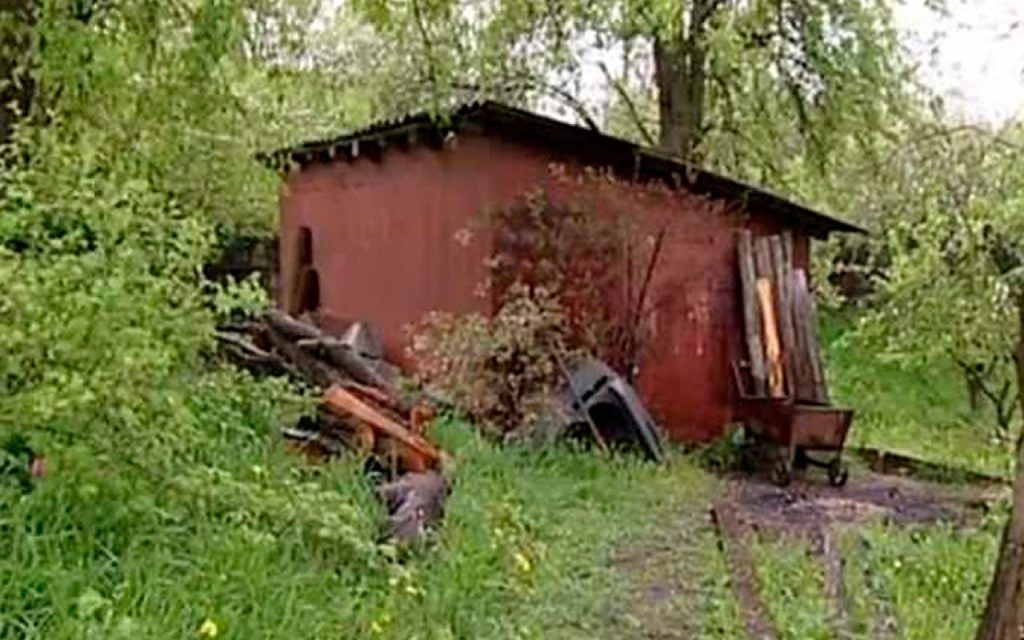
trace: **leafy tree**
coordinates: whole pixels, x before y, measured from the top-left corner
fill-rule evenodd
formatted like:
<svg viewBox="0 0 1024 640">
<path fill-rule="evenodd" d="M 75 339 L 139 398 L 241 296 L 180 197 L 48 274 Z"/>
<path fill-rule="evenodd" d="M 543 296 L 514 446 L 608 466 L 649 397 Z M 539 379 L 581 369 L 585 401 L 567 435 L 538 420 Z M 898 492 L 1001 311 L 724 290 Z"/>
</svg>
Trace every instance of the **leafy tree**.
<svg viewBox="0 0 1024 640">
<path fill-rule="evenodd" d="M 1014 413 L 1006 398 L 1019 405 L 1024 384 L 1024 241 L 1024 143 L 1024 130 L 1015 124 L 995 133 L 974 127 L 933 129 L 914 144 L 905 146 L 889 166 L 890 181 L 879 190 L 893 194 L 887 217 L 885 245 L 891 260 L 881 284 L 881 302 L 865 323 L 886 336 L 892 349 L 919 358 L 952 356 L 966 367 L 979 363 L 989 366 L 989 383 L 996 382 L 1001 435 L 1008 438 Z M 1007 523 L 986 612 L 978 636 L 979 640 L 1006 640 L 1017 638 L 1024 619 L 1024 594 L 1021 590 L 1024 566 L 1024 432 L 1017 439 L 1017 471 L 1011 516 Z"/>
<path fill-rule="evenodd" d="M 905 88 L 912 75 L 900 56 L 887 2 L 785 0 L 781 1 L 663 0 L 550 3 L 534 0 L 506 0 L 486 6 L 457 0 L 359 0 L 360 15 L 388 38 L 409 43 L 409 56 L 423 64 L 413 64 L 410 103 L 435 102 L 481 94 L 517 101 L 537 101 L 562 105 L 594 127 L 601 119 L 593 115 L 585 85 L 599 83 L 608 97 L 608 112 L 619 131 L 683 157 L 704 160 L 739 175 L 774 182 L 783 181 L 792 157 L 811 158 L 820 169 L 843 145 L 867 145 L 913 103 Z"/>
<path fill-rule="evenodd" d="M 295 79 L 301 69 L 281 62 L 294 38 L 287 23 L 276 22 L 275 39 L 253 35 L 254 24 L 267 24 L 286 3 L 200 1 L 181 3 L 40 1 L 29 48 L 17 61 L 35 88 L 30 108 L 13 129 L 8 163 L 0 169 L 0 368 L 0 443 L 18 439 L 49 460 L 49 476 L 25 495 L 0 485 L 0 510 L 5 514 L 0 553 L 4 585 L 29 583 L 26 557 L 45 548 L 47 566 L 108 593 L 139 580 L 122 572 L 137 540 L 161 538 L 192 545 L 205 538 L 236 537 L 236 544 L 287 539 L 335 566 L 362 565 L 373 556 L 374 511 L 317 479 L 304 478 L 275 454 L 271 430 L 304 409 L 309 401 L 282 381 L 259 381 L 219 363 L 214 350 L 214 330 L 223 315 L 265 303 L 265 294 L 246 284 L 217 285 L 204 280 L 201 266 L 213 256 L 221 235 L 242 231 L 271 232 L 278 178 L 256 159 L 255 152 L 295 135 L 308 135 L 345 105 L 363 106 L 362 94 L 343 91 L 333 80 L 312 73 L 301 91 Z M 4 593 L 3 628 L 59 636 L 72 617 L 60 592 L 41 588 Z M 271 110 L 285 113 L 311 95 L 320 95 L 318 116 L 268 117 Z M 111 637 L 117 618 L 96 621 L 96 634 Z"/>
</svg>

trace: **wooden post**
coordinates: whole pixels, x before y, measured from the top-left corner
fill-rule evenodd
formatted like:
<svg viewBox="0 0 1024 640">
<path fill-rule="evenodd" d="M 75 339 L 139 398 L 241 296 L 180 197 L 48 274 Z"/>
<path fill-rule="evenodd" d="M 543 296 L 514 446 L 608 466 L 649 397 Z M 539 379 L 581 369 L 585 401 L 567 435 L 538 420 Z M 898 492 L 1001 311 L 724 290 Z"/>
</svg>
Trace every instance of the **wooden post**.
<svg viewBox="0 0 1024 640">
<path fill-rule="evenodd" d="M 751 235 L 749 230 L 743 229 L 738 232 L 738 259 L 740 275 L 741 293 L 748 358 L 754 394 L 761 395 L 766 391 L 766 372 L 762 336 L 761 320 L 758 308 L 756 285 L 757 276 L 755 268 Z"/>
</svg>

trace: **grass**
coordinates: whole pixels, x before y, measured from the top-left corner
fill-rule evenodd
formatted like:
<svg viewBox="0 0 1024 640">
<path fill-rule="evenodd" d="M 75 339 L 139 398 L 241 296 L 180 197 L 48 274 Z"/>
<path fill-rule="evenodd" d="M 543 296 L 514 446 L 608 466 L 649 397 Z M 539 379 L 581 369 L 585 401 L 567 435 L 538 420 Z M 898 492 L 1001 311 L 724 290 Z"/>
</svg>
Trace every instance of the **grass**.
<svg viewBox="0 0 1024 640">
<path fill-rule="evenodd" d="M 742 620 L 738 602 L 732 591 L 729 569 L 724 557 L 716 547 L 708 556 L 708 561 L 705 566 L 707 595 L 705 601 L 705 610 L 700 637 L 709 640 L 728 640 L 744 637 L 746 632 Z"/>
<path fill-rule="evenodd" d="M 983 607 L 1005 514 L 999 508 L 978 525 L 937 524 L 906 529 L 880 523 L 842 533 L 840 549 L 845 561 L 845 577 L 849 619 L 845 637 L 867 640 L 877 638 L 965 640 L 972 638 Z M 994 441 L 991 416 L 969 412 L 963 381 L 953 363 L 939 361 L 910 366 L 881 356 L 878 350 L 853 331 L 850 318 L 825 317 L 822 332 L 834 401 L 856 407 L 857 414 L 851 434 L 852 443 L 911 455 L 943 465 L 994 474 L 1008 474 L 1013 456 L 1005 444 Z M 757 542 L 754 555 L 766 605 L 782 638 L 835 638 L 835 632 L 829 627 L 835 606 L 824 597 L 822 566 L 811 556 L 806 545 L 793 540 Z"/>
<path fill-rule="evenodd" d="M 821 565 L 812 557 L 809 546 L 803 541 L 792 540 L 778 541 L 761 540 L 754 545 L 753 554 L 762 590 L 762 595 L 771 618 L 782 640 L 830 640 L 833 636 L 830 624 L 834 613 L 824 594 L 824 574 Z"/>
<path fill-rule="evenodd" d="M 862 640 L 881 638 L 967 640 L 973 637 L 984 603 L 999 538 L 998 518 L 974 528 L 959 529 L 947 524 L 902 529 L 879 523 L 860 530 L 846 530 L 840 538 L 840 550 L 845 560 L 845 589 L 849 616 L 841 637 Z M 793 540 L 759 541 L 753 546 L 764 601 L 781 639 L 824 640 L 836 637 L 835 624 L 836 605 L 825 598 L 823 569 L 805 542 Z"/>
<path fill-rule="evenodd" d="M 401 551 L 375 542 L 381 512 L 356 461 L 346 459 L 314 469 L 281 452 L 274 430 L 283 415 L 262 389 L 227 380 L 208 389 L 192 382 L 185 400 L 148 414 L 150 403 L 139 401 L 140 425 L 159 419 L 192 426 L 156 469 L 137 469 L 115 455 L 71 446 L 51 458 L 51 473 L 29 494 L 0 483 L 0 638 L 177 638 L 202 636 L 224 638 L 597 638 L 694 637 L 721 640 L 745 637 L 726 569 L 705 516 L 707 504 L 718 482 L 687 457 L 678 454 L 664 467 L 560 447 L 543 451 L 492 445 L 461 423 L 440 424 L 435 435 L 455 457 L 454 487 L 443 528 L 426 548 Z M 998 533 L 997 521 L 973 531 L 930 526 L 913 532 L 872 526 L 846 545 L 847 575 L 855 637 L 873 638 L 879 621 L 889 619 L 901 638 L 969 638 L 984 595 Z M 984 437 L 985 429 L 966 413 L 957 372 L 937 365 L 916 371 L 876 358 L 839 323 L 824 330 L 835 397 L 857 408 L 854 441 L 991 472 L 1005 469 L 1008 453 Z M 803 545 L 762 541 L 754 552 L 768 610 L 785 638 L 830 637 L 831 606 L 823 596 L 821 571 Z"/>
<path fill-rule="evenodd" d="M 627 628 L 629 584 L 611 560 L 621 544 L 645 540 L 658 522 L 680 513 L 699 520 L 713 481 L 683 458 L 661 468 L 626 457 L 608 461 L 588 452 L 557 448 L 543 452 L 495 447 L 461 424 L 442 424 L 436 437 L 455 455 L 454 489 L 444 527 L 428 548 L 402 552 L 373 542 L 379 510 L 354 462 L 345 460 L 314 471 L 268 447 L 259 466 L 240 473 L 245 482 L 214 476 L 193 491 L 191 505 L 166 503 L 139 493 L 133 481 L 68 459 L 28 495 L 7 490 L 0 505 L 0 638 L 181 638 L 216 629 L 218 638 L 281 637 L 479 638 L 622 637 L 616 630 Z M 706 528 L 692 538 L 694 565 L 679 568 L 701 584 L 704 552 L 713 544 Z M 700 598 L 686 601 L 688 617 L 699 620 L 704 607 Z M 309 514 L 295 506 L 311 492 L 321 492 Z"/>
<path fill-rule="evenodd" d="M 874 638 L 885 628 L 892 636 L 912 640 L 940 638 L 951 640 L 967 640 L 974 637 L 975 629 L 982 610 L 995 559 L 999 535 L 998 528 L 991 523 L 978 529 L 959 530 L 947 525 L 937 525 L 914 530 L 901 530 L 879 525 L 858 533 L 850 533 L 843 544 L 848 558 L 846 568 L 847 590 L 851 596 L 857 637 Z"/>
<path fill-rule="evenodd" d="M 856 408 L 856 415 L 851 433 L 851 444 L 885 449 L 914 456 L 937 463 L 962 467 L 987 474 L 1006 475 L 1012 470 L 1012 453 L 1007 444 L 994 439 L 994 419 L 984 410 L 974 413 L 969 410 L 965 384 L 954 363 L 940 359 L 932 362 L 911 364 L 884 356 L 881 349 L 853 331 L 853 318 L 828 314 L 823 320 L 822 341 L 828 366 L 830 386 L 835 402 Z"/>
</svg>

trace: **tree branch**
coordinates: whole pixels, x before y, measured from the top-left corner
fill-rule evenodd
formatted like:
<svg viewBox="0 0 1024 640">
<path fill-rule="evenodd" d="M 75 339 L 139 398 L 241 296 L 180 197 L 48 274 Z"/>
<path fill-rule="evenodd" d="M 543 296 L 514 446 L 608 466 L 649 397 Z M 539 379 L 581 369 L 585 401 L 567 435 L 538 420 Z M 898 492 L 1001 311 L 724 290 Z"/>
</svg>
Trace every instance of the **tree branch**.
<svg viewBox="0 0 1024 640">
<path fill-rule="evenodd" d="M 626 106 L 634 125 L 640 133 L 647 145 L 653 147 L 657 146 L 657 142 L 646 126 L 638 109 L 626 90 L 622 83 L 615 79 L 605 63 L 602 60 L 599 65 L 606 78 L 606 79 Z"/>
<path fill-rule="evenodd" d="M 438 105 L 438 86 L 439 82 L 437 69 L 433 54 L 433 44 L 426 27 L 419 4 L 419 0 L 412 0 L 411 7 L 416 27 L 421 39 L 425 52 L 428 80 L 431 86 L 431 92 L 434 103 L 435 109 Z"/>
<path fill-rule="evenodd" d="M 498 81 L 494 86 L 506 90 L 518 88 L 531 89 L 545 93 L 557 99 L 563 104 L 571 109 L 584 123 L 587 127 L 594 131 L 600 132 L 601 130 L 597 123 L 591 115 L 585 104 L 566 89 L 527 76 L 516 78 L 509 78 Z M 483 88 L 477 85 L 466 83 L 452 83 L 452 89 L 471 91 L 479 94 L 483 92 Z"/>
</svg>

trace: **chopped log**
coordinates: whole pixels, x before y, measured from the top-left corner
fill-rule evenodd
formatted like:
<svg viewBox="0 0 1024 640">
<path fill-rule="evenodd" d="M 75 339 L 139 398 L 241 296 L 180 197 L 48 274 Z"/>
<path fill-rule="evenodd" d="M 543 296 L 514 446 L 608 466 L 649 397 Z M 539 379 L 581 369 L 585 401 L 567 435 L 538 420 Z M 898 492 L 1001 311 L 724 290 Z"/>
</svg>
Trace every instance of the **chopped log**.
<svg viewBox="0 0 1024 640">
<path fill-rule="evenodd" d="M 384 414 L 339 385 L 332 385 L 324 394 L 321 405 L 328 413 L 341 417 L 352 416 L 368 425 L 380 434 L 384 434 L 405 446 L 409 454 L 408 459 L 402 458 L 407 464 L 406 468 L 423 470 L 427 468 L 437 468 L 441 461 L 441 453 L 432 443 Z"/>
<path fill-rule="evenodd" d="M 405 425 L 410 425 L 411 431 L 416 432 L 415 425 L 412 425 L 412 414 L 413 408 L 397 398 L 393 397 L 374 387 L 370 387 L 347 381 L 340 385 L 368 405 L 375 408 L 381 413 L 395 422 Z"/>
<path fill-rule="evenodd" d="M 297 342 L 299 347 L 316 352 L 321 353 L 334 365 L 342 370 L 357 382 L 389 391 L 393 385 L 365 359 L 357 354 L 347 345 L 335 338 L 327 336 L 323 336 L 315 339 L 302 339 Z"/>
<path fill-rule="evenodd" d="M 797 352 L 795 330 L 792 309 L 791 265 L 786 260 L 782 236 L 776 235 L 769 238 L 770 246 L 773 277 L 776 288 L 778 313 L 777 319 L 781 333 L 781 344 L 783 359 L 784 377 L 793 395 L 806 383 L 800 376 L 796 356 Z"/>
<path fill-rule="evenodd" d="M 323 337 L 322 331 L 314 325 L 300 320 L 280 310 L 271 308 L 263 312 L 262 317 L 266 324 L 293 341 L 308 339 L 316 340 Z"/>
<path fill-rule="evenodd" d="M 408 415 L 414 408 L 413 404 L 398 396 L 377 387 L 366 385 L 353 381 L 348 381 L 342 384 L 346 388 L 364 397 L 369 399 L 379 405 L 402 415 Z"/>
<path fill-rule="evenodd" d="M 275 349 L 301 373 L 304 380 L 313 385 L 323 387 L 328 387 L 344 380 L 345 376 L 317 358 L 307 353 L 289 339 L 286 335 L 279 331 L 276 327 L 272 326 L 267 332 L 267 337 Z"/>
<path fill-rule="evenodd" d="M 815 302 L 809 290 L 806 272 L 800 268 L 794 271 L 794 288 L 795 308 L 798 314 L 797 321 L 806 339 L 808 360 L 810 367 L 813 392 L 809 400 L 823 404 L 828 403 L 829 397 L 817 333 L 817 318 Z"/>
<path fill-rule="evenodd" d="M 767 362 L 768 391 L 772 397 L 780 398 L 785 396 L 785 382 L 783 370 L 782 354 L 779 339 L 778 329 L 772 297 L 772 284 L 768 278 L 758 278 L 757 283 L 758 297 L 762 313 Z"/>
<path fill-rule="evenodd" d="M 756 271 L 754 262 L 751 232 L 745 229 L 738 232 L 738 258 L 740 274 L 741 292 L 748 359 L 750 368 L 753 391 L 756 395 L 763 395 L 766 387 L 766 372 L 762 337 L 761 319 L 758 310 L 758 302 L 756 288 Z"/>
<path fill-rule="evenodd" d="M 412 408 L 410 412 L 410 422 L 412 432 L 418 435 L 424 434 L 428 425 L 436 419 L 437 415 L 436 409 L 432 406 L 424 404 L 420 404 Z"/>
<path fill-rule="evenodd" d="M 297 319 L 277 309 L 269 309 L 262 315 L 268 326 L 296 343 L 303 349 L 321 352 L 330 363 L 358 382 L 390 391 L 393 385 L 365 359 L 353 352 L 351 348 L 338 339 L 324 334 L 320 329 L 313 325 Z"/>
<path fill-rule="evenodd" d="M 291 375 L 297 378 L 302 378 L 301 374 L 284 359 L 274 353 L 263 349 L 244 337 L 228 332 L 219 331 L 215 333 L 216 340 L 220 343 L 221 349 L 235 362 L 250 371 L 259 374 L 266 373 Z"/>
</svg>

